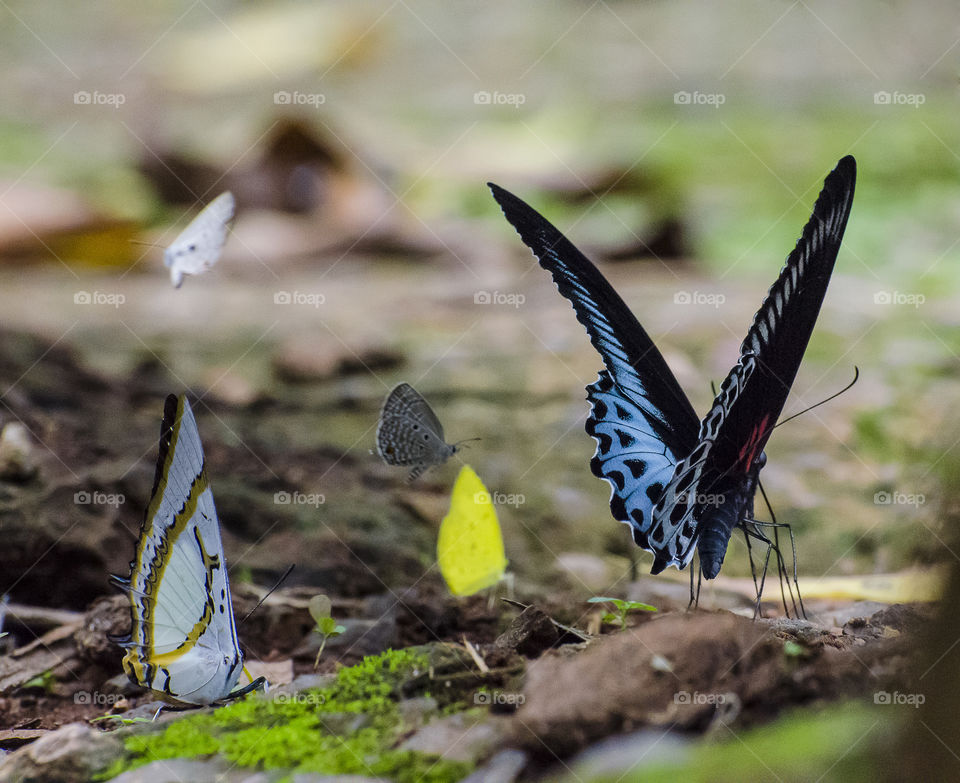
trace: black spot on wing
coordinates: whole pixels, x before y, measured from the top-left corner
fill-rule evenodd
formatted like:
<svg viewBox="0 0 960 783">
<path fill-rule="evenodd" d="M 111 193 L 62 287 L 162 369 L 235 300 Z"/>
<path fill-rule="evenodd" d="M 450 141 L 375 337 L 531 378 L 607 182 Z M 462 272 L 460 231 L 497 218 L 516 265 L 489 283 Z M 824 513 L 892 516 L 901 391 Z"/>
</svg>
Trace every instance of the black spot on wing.
<svg viewBox="0 0 960 783">
<path fill-rule="evenodd" d="M 590 465 L 591 471 L 593 475 L 599 478 L 604 478 L 603 467 L 603 462 L 599 457 L 595 456 L 591 458 Z"/>
<path fill-rule="evenodd" d="M 598 452 L 602 457 L 607 457 L 611 449 L 613 442 L 611 436 L 606 433 L 587 430 L 589 434 L 598 440 Z"/>
<path fill-rule="evenodd" d="M 638 479 L 643 476 L 646 471 L 647 467 L 646 461 L 638 459 L 626 459 L 622 462 L 630 471 L 634 479 Z"/>
<path fill-rule="evenodd" d="M 610 500 L 610 506 L 611 512 L 614 518 L 620 521 L 627 521 L 628 517 L 624 501 L 622 497 L 616 494 L 613 494 Z"/>
<path fill-rule="evenodd" d="M 688 508 L 683 504 L 674 504 L 671 510 L 670 517 L 671 524 L 675 526 L 679 525 Z"/>
<path fill-rule="evenodd" d="M 696 475 L 695 470 L 689 470 L 680 480 L 677 485 L 677 493 L 681 495 L 685 494 L 690 488 Z"/>
<path fill-rule="evenodd" d="M 660 557 L 657 557 L 651 569 L 651 575 L 657 575 L 663 571 L 671 562 L 669 559 L 665 559 Z"/>
<path fill-rule="evenodd" d="M 637 439 L 626 431 L 618 429 L 616 432 L 621 448 L 625 449 L 633 445 L 637 442 Z"/>
<path fill-rule="evenodd" d="M 659 499 L 663 492 L 664 486 L 661 482 L 657 482 L 646 487 L 646 493 L 651 502 L 655 504 Z"/>
</svg>

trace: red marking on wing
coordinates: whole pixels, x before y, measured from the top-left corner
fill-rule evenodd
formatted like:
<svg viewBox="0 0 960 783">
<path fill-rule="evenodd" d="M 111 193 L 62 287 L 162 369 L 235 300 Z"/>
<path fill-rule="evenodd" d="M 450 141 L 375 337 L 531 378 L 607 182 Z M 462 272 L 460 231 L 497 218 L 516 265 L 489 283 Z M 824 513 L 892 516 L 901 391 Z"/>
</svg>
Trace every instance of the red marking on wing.
<svg viewBox="0 0 960 783">
<path fill-rule="evenodd" d="M 762 448 L 771 428 L 768 427 L 770 416 L 769 412 L 763 416 L 758 424 L 754 426 L 746 442 L 739 452 L 739 459 L 737 465 L 737 469 L 746 474 L 750 469 Z"/>
</svg>

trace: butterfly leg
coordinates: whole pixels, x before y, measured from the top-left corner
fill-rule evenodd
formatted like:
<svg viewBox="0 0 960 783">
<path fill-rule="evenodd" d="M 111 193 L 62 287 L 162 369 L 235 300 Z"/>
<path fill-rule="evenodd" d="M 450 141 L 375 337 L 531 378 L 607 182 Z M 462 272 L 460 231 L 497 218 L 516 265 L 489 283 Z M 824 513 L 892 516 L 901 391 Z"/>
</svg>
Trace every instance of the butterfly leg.
<svg viewBox="0 0 960 783">
<path fill-rule="evenodd" d="M 794 612 L 799 617 L 807 618 L 799 588 L 797 568 L 797 561 L 795 539 L 791 526 L 787 523 L 765 522 L 758 522 L 757 524 L 773 528 L 775 541 L 779 548 L 779 530 L 784 527 L 790 536 L 792 559 L 792 576 L 793 586 L 790 585 L 790 577 L 784 559 L 780 559 L 782 584 L 785 580 L 790 594 L 790 599 L 794 606 Z M 799 614 L 797 610 L 797 602 L 799 602 Z M 793 592 L 796 587 L 796 600 Z"/>
<path fill-rule="evenodd" d="M 428 466 L 423 463 L 417 463 L 410 471 L 405 481 L 409 484 L 413 483 L 418 477 L 424 473 Z"/>
<path fill-rule="evenodd" d="M 751 573 L 755 588 L 755 590 L 759 595 L 759 587 L 757 581 L 757 574 L 752 551 L 751 538 L 744 527 L 741 527 L 744 533 L 745 541 L 748 552 L 748 558 L 751 569 Z"/>
<path fill-rule="evenodd" d="M 687 609 L 688 611 L 692 608 L 699 608 L 699 597 L 702 586 L 702 571 L 698 564 L 695 568 L 692 561 L 689 566 L 690 580 L 690 598 Z M 696 571 L 696 585 L 694 581 L 695 577 L 694 574 Z"/>
<path fill-rule="evenodd" d="M 752 524 L 753 520 L 744 520 L 739 526 L 744 533 L 756 596 L 754 608 L 754 620 L 760 615 L 760 606 L 771 554 L 776 548 L 775 544 Z M 751 538 L 755 538 L 762 543 L 766 545 L 766 549 L 759 584 L 757 582 L 756 570 L 753 557 Z"/>
<path fill-rule="evenodd" d="M 770 515 L 771 522 L 759 522 L 753 518 L 752 507 L 752 502 L 748 519 L 754 528 L 755 532 L 760 533 L 759 526 L 771 527 L 774 532 L 774 542 L 777 548 L 779 577 L 781 582 L 781 596 L 783 600 L 783 585 L 786 580 L 790 594 L 791 602 L 794 606 L 794 613 L 798 618 L 801 614 L 806 619 L 806 614 L 799 588 L 797 569 L 797 561 L 795 541 L 791 526 L 786 523 L 781 524 L 777 520 L 771 504 L 762 484 L 758 477 L 757 484 L 758 488 Z M 790 536 L 793 565 L 793 580 L 800 606 L 800 613 L 797 613 L 796 602 L 793 595 L 793 590 L 790 586 L 788 573 L 783 559 L 779 549 L 779 530 L 782 526 L 786 528 Z M 787 611 L 785 599 L 784 606 Z"/>
<path fill-rule="evenodd" d="M 781 597 L 785 611 L 789 617 L 790 611 L 787 601 L 787 593 L 789 593 L 790 603 L 793 607 L 793 612 L 796 617 L 807 617 L 799 589 L 795 540 L 791 526 L 787 523 L 767 522 L 751 519 L 744 520 L 743 529 L 747 537 L 752 537 L 767 545 L 768 549 L 763 576 L 760 587 L 762 592 L 766 572 L 766 568 L 771 552 L 776 555 L 778 574 L 781 585 Z M 790 536 L 793 565 L 792 586 L 789 572 L 779 544 L 779 532 L 780 528 L 786 528 Z M 774 531 L 772 540 L 760 528 L 770 528 Z M 793 594 L 796 587 L 796 596 Z"/>
</svg>

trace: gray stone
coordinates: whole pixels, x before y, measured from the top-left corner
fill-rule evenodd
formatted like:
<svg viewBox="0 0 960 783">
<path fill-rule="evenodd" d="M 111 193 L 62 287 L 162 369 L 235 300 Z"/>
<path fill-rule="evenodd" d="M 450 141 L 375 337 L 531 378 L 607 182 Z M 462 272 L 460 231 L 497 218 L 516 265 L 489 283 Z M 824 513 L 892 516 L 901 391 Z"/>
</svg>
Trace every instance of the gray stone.
<svg viewBox="0 0 960 783">
<path fill-rule="evenodd" d="M 407 731 L 420 729 L 425 725 L 429 717 L 438 710 L 438 703 L 434 698 L 427 696 L 403 700 L 398 703 L 398 709 L 401 721 Z"/>
<path fill-rule="evenodd" d="M 38 462 L 32 440 L 28 430 L 24 425 L 18 422 L 10 422 L 5 425 L 0 433 L 0 478 L 5 480 L 18 482 L 28 480 L 36 474 L 38 469 Z"/>
<path fill-rule="evenodd" d="M 649 766 L 671 762 L 680 763 L 692 743 L 665 730 L 642 730 L 631 734 L 615 736 L 592 745 L 569 762 L 570 771 L 568 781 L 604 779 L 618 779 L 622 777 L 638 778 L 640 771 Z"/>
<path fill-rule="evenodd" d="M 173 759 L 155 761 L 136 769 L 127 771 L 112 779 L 110 783 L 191 783 L 276 783 L 281 780 L 291 780 L 295 783 L 379 783 L 378 779 L 354 775 L 329 776 L 311 773 L 297 774 L 289 777 L 289 770 L 258 771 L 236 766 L 218 759 L 206 760 Z"/>
<path fill-rule="evenodd" d="M 517 749 L 505 749 L 494 756 L 485 764 L 460 782 L 463 783 L 513 783 L 527 764 L 527 754 Z"/>
<path fill-rule="evenodd" d="M 440 756 L 445 759 L 453 761 L 477 762 L 477 760 L 488 756 L 504 741 L 508 719 L 477 711 L 470 711 L 444 717 L 433 721 L 404 742 L 401 746 L 402 749 Z"/>
<path fill-rule="evenodd" d="M 81 723 L 71 723 L 6 756 L 0 764 L 0 781 L 14 783 L 37 783 L 41 781 L 56 781 L 60 783 L 84 783 L 109 765 L 111 761 L 122 753 L 123 745 L 120 737 L 93 729 Z"/>
</svg>

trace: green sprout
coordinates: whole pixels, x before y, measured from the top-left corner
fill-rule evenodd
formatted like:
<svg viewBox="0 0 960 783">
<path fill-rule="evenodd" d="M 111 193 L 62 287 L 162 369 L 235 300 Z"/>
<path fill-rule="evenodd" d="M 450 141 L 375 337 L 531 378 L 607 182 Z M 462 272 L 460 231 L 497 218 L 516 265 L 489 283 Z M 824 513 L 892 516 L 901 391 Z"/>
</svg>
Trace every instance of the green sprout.
<svg viewBox="0 0 960 783">
<path fill-rule="evenodd" d="M 619 625 L 621 632 L 627 628 L 626 619 L 628 612 L 638 610 L 656 612 L 657 608 L 645 603 L 609 597 L 594 597 L 587 600 L 590 603 L 610 603 L 614 605 L 616 612 L 606 612 L 602 618 L 603 622 L 608 624 Z"/>
<path fill-rule="evenodd" d="M 346 630 L 344 626 L 338 625 L 332 617 L 332 603 L 327 595 L 317 595 L 310 599 L 308 607 L 310 613 L 316 623 L 316 629 L 321 637 L 321 643 L 315 659 L 314 669 L 318 668 L 321 655 L 328 639 L 338 636 Z"/>
<path fill-rule="evenodd" d="M 23 688 L 38 688 L 43 690 L 48 694 L 52 693 L 55 686 L 55 678 L 52 670 L 47 670 L 35 676 L 23 684 Z"/>
<path fill-rule="evenodd" d="M 784 654 L 789 658 L 795 658 L 804 657 L 807 651 L 803 646 L 791 640 L 787 640 L 784 645 Z"/>
</svg>

